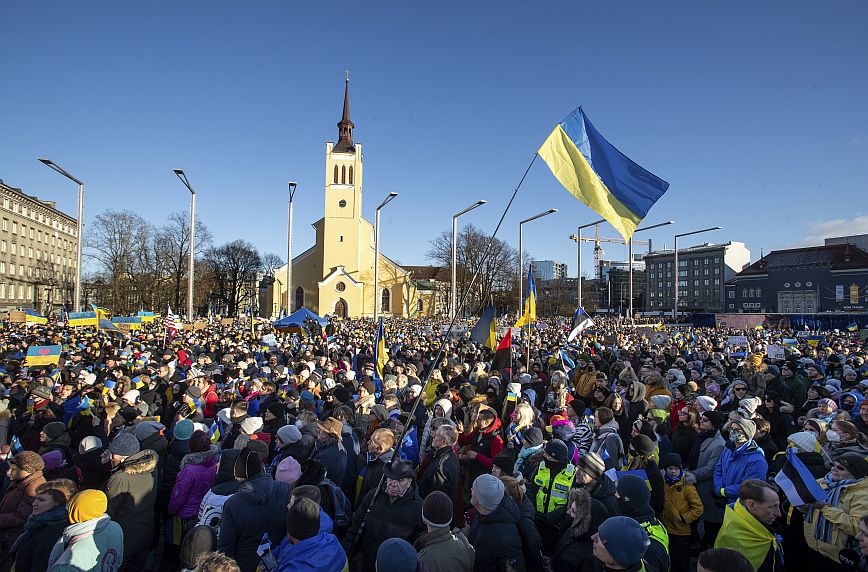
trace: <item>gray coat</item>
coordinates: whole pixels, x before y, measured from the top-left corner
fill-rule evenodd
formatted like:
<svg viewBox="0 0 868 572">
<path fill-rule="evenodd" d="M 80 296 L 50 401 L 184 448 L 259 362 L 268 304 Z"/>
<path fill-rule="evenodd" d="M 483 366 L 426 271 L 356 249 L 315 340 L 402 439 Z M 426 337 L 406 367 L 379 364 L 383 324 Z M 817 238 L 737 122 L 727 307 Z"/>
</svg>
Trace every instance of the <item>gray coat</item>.
<svg viewBox="0 0 868 572">
<path fill-rule="evenodd" d="M 713 492 L 714 486 L 714 470 L 725 446 L 725 441 L 719 431 L 712 438 L 704 440 L 700 446 L 697 469 L 691 472 L 696 479 L 696 488 L 704 507 L 703 520 L 714 523 L 720 523 L 724 520 L 722 507 L 718 508 L 716 504 Z"/>
</svg>

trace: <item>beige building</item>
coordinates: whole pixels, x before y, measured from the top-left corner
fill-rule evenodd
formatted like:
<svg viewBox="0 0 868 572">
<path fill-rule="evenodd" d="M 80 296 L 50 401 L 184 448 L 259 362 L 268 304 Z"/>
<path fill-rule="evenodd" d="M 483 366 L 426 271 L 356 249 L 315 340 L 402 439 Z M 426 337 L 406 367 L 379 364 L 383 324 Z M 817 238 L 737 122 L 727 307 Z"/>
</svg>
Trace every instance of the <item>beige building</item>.
<svg viewBox="0 0 868 572">
<path fill-rule="evenodd" d="M 315 244 L 292 260 L 292 284 L 284 292 L 286 265 L 274 272 L 278 281 L 262 290 L 261 315 L 275 315 L 286 306 L 287 290 L 291 295 L 291 312 L 303 306 L 318 314 L 357 317 L 374 315 L 374 303 L 378 304 L 380 315 L 405 317 L 432 315 L 436 312 L 435 294 L 428 284 L 414 280 L 411 273 L 380 252 L 378 293 L 374 287 L 374 225 L 362 217 L 363 154 L 361 144 L 353 141 L 353 123 L 350 119 L 348 80 L 346 84 L 342 120 L 338 123 L 339 137 L 337 144 L 326 142 L 325 171 L 324 217 L 312 224 L 316 234 Z"/>
<path fill-rule="evenodd" d="M 0 181 L 0 276 L 0 309 L 31 308 L 44 314 L 65 305 L 69 311 L 73 308 L 74 285 L 77 256 L 77 220 L 59 211 L 54 201 L 42 201 Z"/>
</svg>

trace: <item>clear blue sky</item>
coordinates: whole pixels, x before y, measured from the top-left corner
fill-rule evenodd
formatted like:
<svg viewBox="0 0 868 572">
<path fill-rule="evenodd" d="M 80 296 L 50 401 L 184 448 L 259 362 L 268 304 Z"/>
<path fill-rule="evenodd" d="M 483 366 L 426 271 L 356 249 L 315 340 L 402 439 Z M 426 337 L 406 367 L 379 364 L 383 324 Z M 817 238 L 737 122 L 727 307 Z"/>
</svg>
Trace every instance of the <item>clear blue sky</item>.
<svg viewBox="0 0 868 572">
<path fill-rule="evenodd" d="M 170 169 L 184 167 L 198 193 L 198 212 L 219 243 L 243 237 L 264 252 L 285 253 L 286 181 L 298 180 L 295 244 L 296 254 L 314 242 L 310 224 L 323 214 L 324 141 L 336 140 L 345 69 L 350 68 L 352 116 L 365 151 L 364 214 L 372 220 L 374 207 L 389 191 L 401 194 L 383 213 L 382 250 L 403 264 L 423 264 L 428 241 L 449 226 L 450 215 L 480 197 L 490 202 L 464 219 L 491 230 L 526 165 L 555 123 L 581 103 L 599 130 L 630 157 L 671 183 L 670 191 L 651 209 L 646 224 L 674 218 L 678 225 L 652 235 L 656 245 L 671 244 L 671 234 L 719 224 L 725 228 L 707 239 L 744 241 L 753 253 L 819 240 L 819 235 L 868 231 L 868 72 L 868 3 L 863 0 L 775 2 L 287 2 L 283 1 L 2 2 L 0 179 L 75 213 L 75 187 L 35 160 L 46 155 L 87 183 L 86 223 L 105 208 L 131 209 L 156 222 L 188 205 L 188 195 Z M 566 261 L 575 275 L 575 246 L 566 237 L 596 216 L 559 186 L 542 161 L 536 162 L 499 236 L 516 244 L 518 220 L 555 206 L 560 212 L 527 228 L 525 246 L 533 257 Z M 611 245 L 606 255 L 623 259 L 624 247 Z"/>
</svg>

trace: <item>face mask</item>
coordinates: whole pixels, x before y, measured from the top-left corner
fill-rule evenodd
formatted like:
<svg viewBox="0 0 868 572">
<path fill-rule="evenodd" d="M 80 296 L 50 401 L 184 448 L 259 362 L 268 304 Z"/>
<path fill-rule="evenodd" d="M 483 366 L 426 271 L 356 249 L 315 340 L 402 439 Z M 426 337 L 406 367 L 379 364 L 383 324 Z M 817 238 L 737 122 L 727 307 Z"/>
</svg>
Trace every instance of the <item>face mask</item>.
<svg viewBox="0 0 868 572">
<path fill-rule="evenodd" d="M 832 430 L 828 430 L 826 433 L 827 440 L 830 442 L 835 443 L 840 441 L 841 437 L 836 431 Z"/>
<path fill-rule="evenodd" d="M 731 431 L 729 436 L 729 440 L 733 445 L 738 446 L 744 444 L 747 440 L 745 436 L 738 432 Z"/>
</svg>

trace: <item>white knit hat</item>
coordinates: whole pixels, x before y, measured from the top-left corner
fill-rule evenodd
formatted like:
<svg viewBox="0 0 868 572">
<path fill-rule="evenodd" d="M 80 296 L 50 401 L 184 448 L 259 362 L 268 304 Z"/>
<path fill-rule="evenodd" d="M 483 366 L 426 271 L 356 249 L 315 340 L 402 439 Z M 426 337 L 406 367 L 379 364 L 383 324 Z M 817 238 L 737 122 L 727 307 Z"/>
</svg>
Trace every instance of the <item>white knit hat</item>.
<svg viewBox="0 0 868 572">
<path fill-rule="evenodd" d="M 718 404 L 716 400 L 708 396 L 699 396 L 696 401 L 701 406 L 704 411 L 710 411 L 715 410 Z"/>
<path fill-rule="evenodd" d="M 792 443 L 804 452 L 816 452 L 818 442 L 815 435 L 809 431 L 803 431 L 791 434 L 788 438 L 788 441 Z"/>
</svg>

